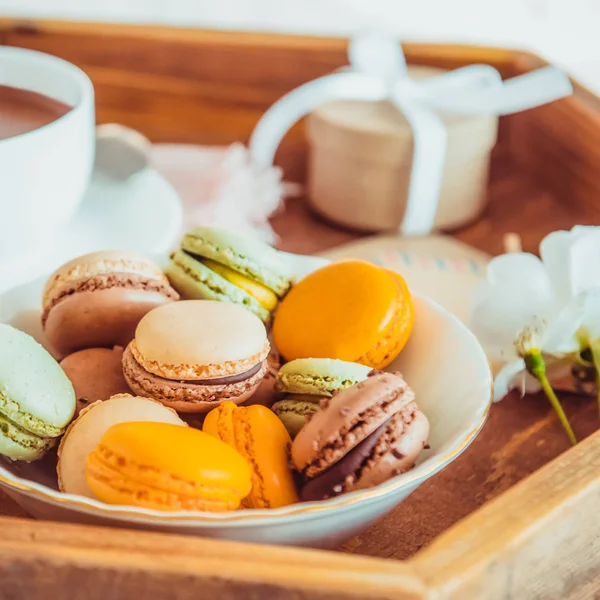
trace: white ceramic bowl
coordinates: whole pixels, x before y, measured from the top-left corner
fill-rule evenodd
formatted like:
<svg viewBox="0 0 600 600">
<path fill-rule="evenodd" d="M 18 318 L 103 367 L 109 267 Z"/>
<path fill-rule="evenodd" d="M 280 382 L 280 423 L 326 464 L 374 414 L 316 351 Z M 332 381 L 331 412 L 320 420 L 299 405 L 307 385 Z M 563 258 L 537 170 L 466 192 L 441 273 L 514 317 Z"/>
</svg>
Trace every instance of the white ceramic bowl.
<svg viewBox="0 0 600 600">
<path fill-rule="evenodd" d="M 388 369 L 401 371 L 416 393 L 418 404 L 431 422 L 430 449 L 423 452 L 416 468 L 372 489 L 351 493 L 327 501 L 304 503 L 273 510 L 248 510 L 219 514 L 185 512 L 167 513 L 126 506 L 110 506 L 90 499 L 59 493 L 56 488 L 56 477 L 50 460 L 29 464 L 4 462 L 0 467 L 0 484 L 15 501 L 37 518 L 85 523 L 123 526 L 264 543 L 303 545 L 317 547 L 332 547 L 354 535 L 379 519 L 401 502 L 423 482 L 449 464 L 472 442 L 484 423 L 490 404 L 492 381 L 489 366 L 483 351 L 473 335 L 459 320 L 429 299 L 416 296 L 416 323 L 408 345 Z M 7 322 L 29 333 L 41 341 L 39 321 L 39 306 L 43 280 L 13 289 L 0 297 L 0 321 Z M 296 266 L 304 273 L 319 265 L 319 261 Z"/>
</svg>

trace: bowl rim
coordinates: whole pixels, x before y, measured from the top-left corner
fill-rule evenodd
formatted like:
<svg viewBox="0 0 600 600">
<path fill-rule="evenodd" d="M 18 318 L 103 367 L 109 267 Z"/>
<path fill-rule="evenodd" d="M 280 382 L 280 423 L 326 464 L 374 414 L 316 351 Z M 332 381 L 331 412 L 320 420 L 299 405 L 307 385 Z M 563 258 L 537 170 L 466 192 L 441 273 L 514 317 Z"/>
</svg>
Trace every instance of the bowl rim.
<svg viewBox="0 0 600 600">
<path fill-rule="evenodd" d="M 471 444 L 485 423 L 493 399 L 493 378 L 486 355 L 473 333 L 456 316 L 428 297 L 413 292 L 413 296 L 426 303 L 432 311 L 436 311 L 451 321 L 469 337 L 479 350 L 478 359 L 485 368 L 486 380 L 480 386 L 489 390 L 469 425 L 446 452 L 436 458 L 432 457 L 408 472 L 397 476 L 372 488 L 356 491 L 323 501 L 303 502 L 279 508 L 267 509 L 239 510 L 220 513 L 193 511 L 176 511 L 170 512 L 125 505 L 109 505 L 92 498 L 60 492 L 44 485 L 15 475 L 0 463 L 0 485 L 12 491 L 24 494 L 45 503 L 49 503 L 90 515 L 139 523 L 151 521 L 152 525 L 196 525 L 208 528 L 227 526 L 236 527 L 246 527 L 254 525 L 280 524 L 293 520 L 304 520 L 313 517 L 325 517 L 329 513 L 351 510 L 354 506 L 383 498 L 405 489 L 412 491 L 424 481 L 451 463 Z"/>
</svg>

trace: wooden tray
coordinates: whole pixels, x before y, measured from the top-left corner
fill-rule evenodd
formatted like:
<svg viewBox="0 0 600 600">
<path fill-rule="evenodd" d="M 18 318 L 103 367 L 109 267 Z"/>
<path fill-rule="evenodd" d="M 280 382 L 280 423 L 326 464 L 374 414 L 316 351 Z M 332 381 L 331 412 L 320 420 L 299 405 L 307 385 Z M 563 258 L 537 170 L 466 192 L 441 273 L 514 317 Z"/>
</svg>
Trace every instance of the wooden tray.
<svg viewBox="0 0 600 600">
<path fill-rule="evenodd" d="M 565 438 L 545 399 L 536 396 L 521 400 L 515 397 L 493 406 L 487 426 L 464 455 L 422 487 L 385 519 L 343 547 L 344 553 L 274 548 L 156 534 L 40 522 L 14 517 L 26 515 L 6 497 L 1 498 L 0 569 L 3 597 L 152 598 L 376 598 L 587 598 L 600 586 L 600 519 L 595 518 L 600 502 L 600 435 L 592 435 L 568 452 Z M 83 67 L 95 82 L 98 122 L 118 122 L 138 129 L 154 141 L 224 144 L 247 139 L 260 114 L 287 90 L 345 64 L 346 40 L 287 36 L 211 32 L 185 29 L 51 22 L 18 22 L 0 18 L 0 43 L 54 53 Z M 525 250 L 535 252 L 542 237 L 551 230 L 600 221 L 600 100 L 576 84 L 574 96 L 543 108 L 502 119 L 499 144 L 494 152 L 488 211 L 477 223 L 454 234 L 457 238 L 493 254 L 502 251 L 502 234 L 510 230 L 521 234 Z M 533 55 L 508 50 L 462 46 L 406 44 L 409 62 L 451 68 L 475 62 L 491 63 L 505 76 L 517 75 L 545 64 Z M 300 200 L 273 221 L 287 251 L 319 251 L 356 238 L 354 234 L 335 229 L 311 216 Z M 306 150 L 301 124 L 288 135 L 277 157 L 289 178 L 303 181 Z M 581 437 L 591 434 L 599 423 L 595 402 L 572 397 L 565 402 L 572 423 Z"/>
</svg>

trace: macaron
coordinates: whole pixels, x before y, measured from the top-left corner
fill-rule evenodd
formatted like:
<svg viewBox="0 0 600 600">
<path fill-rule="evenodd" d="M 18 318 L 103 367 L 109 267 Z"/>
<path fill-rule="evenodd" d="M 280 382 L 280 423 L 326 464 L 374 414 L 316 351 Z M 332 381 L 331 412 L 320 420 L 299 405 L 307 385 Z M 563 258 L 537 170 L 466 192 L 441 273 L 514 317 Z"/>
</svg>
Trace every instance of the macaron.
<svg viewBox="0 0 600 600">
<path fill-rule="evenodd" d="M 158 422 L 187 427 L 186 423 L 179 418 L 176 412 L 151 399 L 124 394 L 120 394 L 106 400 L 95 402 L 81 412 L 78 418 L 72 422 L 62 439 L 58 451 L 57 469 L 59 489 L 64 492 L 92 498 L 94 497 L 86 482 L 85 473 L 85 462 L 87 457 L 95 448 L 106 431 L 115 424 L 134 421 L 139 422 Z"/>
<path fill-rule="evenodd" d="M 307 418 L 319 409 L 320 400 L 357 383 L 367 378 L 372 369 L 368 366 L 341 360 L 321 358 L 305 358 L 293 360 L 283 365 L 276 376 L 275 389 L 279 394 L 285 394 L 284 398 L 273 404 L 272 409 L 288 429 L 290 435 L 293 439 L 303 426 Z"/>
<path fill-rule="evenodd" d="M 267 369 L 265 375 L 258 388 L 251 398 L 245 402 L 246 405 L 253 404 L 260 404 L 270 408 L 277 399 L 275 387 L 276 376 L 281 366 L 281 359 L 275 347 L 271 344 L 271 349 L 267 358 Z"/>
<path fill-rule="evenodd" d="M 115 425 L 107 430 L 97 446 L 86 459 L 86 482 L 97 498 L 106 503 L 116 505 L 129 505 L 164 511 L 200 511 L 221 512 L 235 510 L 251 488 L 251 468 L 238 452 L 219 440 L 198 430 L 164 423 L 129 422 Z"/>
<path fill-rule="evenodd" d="M 136 329 L 135 338 L 125 350 L 123 358 L 123 372 L 128 385 L 137 394 L 153 398 L 181 412 L 207 412 L 227 399 L 241 404 L 256 391 L 267 370 L 266 360 L 270 347 L 265 327 L 258 317 L 238 305 L 214 301 L 188 300 L 161 306 L 144 316 Z"/>
<path fill-rule="evenodd" d="M 295 438 L 291 450 L 292 462 L 304 479 L 300 497 L 306 501 L 324 500 L 347 492 L 373 487 L 414 467 L 417 459 L 426 443 L 429 432 L 429 422 L 423 413 L 419 411 L 414 399 L 414 393 L 400 375 L 380 372 L 372 374 L 365 380 L 336 394 L 331 398 L 322 402 L 321 410 L 316 412 Z"/>
<path fill-rule="evenodd" d="M 284 296 L 291 284 L 291 276 L 277 251 L 261 241 L 229 230 L 210 227 L 197 227 L 184 235 L 180 248 L 171 255 L 167 274 L 172 284 L 184 298 L 197 299 L 207 299 L 237 304 L 251 311 L 264 322 L 269 322 L 272 314 L 280 298 Z"/>
<path fill-rule="evenodd" d="M 279 305 L 273 324 L 274 343 L 285 360 L 289 361 L 299 358 L 331 358 L 360 363 L 378 369 L 387 365 L 400 353 L 411 335 L 414 319 L 414 310 L 411 295 L 403 278 L 398 274 L 368 262 L 357 260 L 348 260 L 330 264 L 311 273 L 294 286 Z"/>
<path fill-rule="evenodd" d="M 71 383 L 60 366 L 46 350 L 30 336 L 8 325 L 0 324 L 0 454 L 14 460 L 33 461 L 41 458 L 63 432 L 73 416 L 75 408 L 75 394 Z"/>
<path fill-rule="evenodd" d="M 73 386 L 77 400 L 75 416 L 79 414 L 81 410 L 96 400 L 105 400 L 117 394 L 129 393 L 130 389 L 123 376 L 122 365 L 123 348 L 118 346 L 111 349 L 107 348 L 91 348 L 75 352 L 62 360 L 60 364 Z"/>
<path fill-rule="evenodd" d="M 311 395 L 305 395 L 295 394 L 274 403 L 271 408 L 274 413 L 281 421 L 287 430 L 291 438 L 294 439 L 310 417 L 319 409 L 322 397 Z"/>
<path fill-rule="evenodd" d="M 126 346 L 133 337 L 137 324 L 143 315 L 155 307 L 178 299 L 178 294 L 171 286 L 159 266 L 141 254 L 123 251 L 106 251 L 89 254 L 75 259 L 62 266 L 49 278 L 44 289 L 42 305 L 42 323 L 47 344 L 57 357 L 61 358 L 78 350 L 94 347 Z"/>
<path fill-rule="evenodd" d="M 252 471 L 252 489 L 242 502 L 244 508 L 276 508 L 299 502 L 294 481 L 289 465 L 289 447 L 291 443 L 290 437 L 282 423 L 271 410 L 261 405 L 255 405 L 244 407 L 237 406 L 231 402 L 227 402 L 207 414 L 203 427 L 203 431 L 219 439 L 238 451 L 250 464 Z"/>
</svg>

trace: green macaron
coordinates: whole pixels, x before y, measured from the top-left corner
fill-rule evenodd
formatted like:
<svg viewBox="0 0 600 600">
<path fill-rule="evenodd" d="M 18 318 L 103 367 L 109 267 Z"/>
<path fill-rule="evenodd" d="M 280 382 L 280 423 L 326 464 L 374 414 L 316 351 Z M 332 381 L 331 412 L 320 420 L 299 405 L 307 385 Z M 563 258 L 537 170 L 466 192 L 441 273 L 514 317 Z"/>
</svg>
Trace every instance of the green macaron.
<svg viewBox="0 0 600 600">
<path fill-rule="evenodd" d="M 291 395 L 286 398 L 278 401 L 273 404 L 271 408 L 273 412 L 277 415 L 286 428 L 292 439 L 294 439 L 298 432 L 302 429 L 308 418 L 318 410 L 321 397 L 308 395 Z"/>
<path fill-rule="evenodd" d="M 310 416 L 319 410 L 321 400 L 332 396 L 335 392 L 359 383 L 367 378 L 372 368 L 356 363 L 333 359 L 315 358 L 303 358 L 288 362 L 280 369 L 276 377 L 275 389 L 283 398 L 274 404 L 272 409 L 286 427 L 291 437 L 295 437 Z"/>
<path fill-rule="evenodd" d="M 336 359 L 316 358 L 301 358 L 286 363 L 277 374 L 275 387 L 277 391 L 290 394 L 302 394 L 317 395 L 323 397 L 330 397 L 337 391 L 352 386 L 366 379 L 373 368 L 360 364 Z"/>
<path fill-rule="evenodd" d="M 243 306 L 258 316 L 265 322 L 269 321 L 279 299 L 284 296 L 291 284 L 292 277 L 280 255 L 275 249 L 259 241 L 232 231 L 209 227 L 197 227 L 184 235 L 179 249 L 171 254 L 167 275 L 175 288 L 186 298 L 208 299 L 235 303 Z"/>
<path fill-rule="evenodd" d="M 0 454 L 15 460 L 32 461 L 41 458 L 63 432 L 74 415 L 76 400 L 72 385 L 60 366 L 44 348 L 28 335 L 8 325 L 0 324 Z"/>
</svg>

